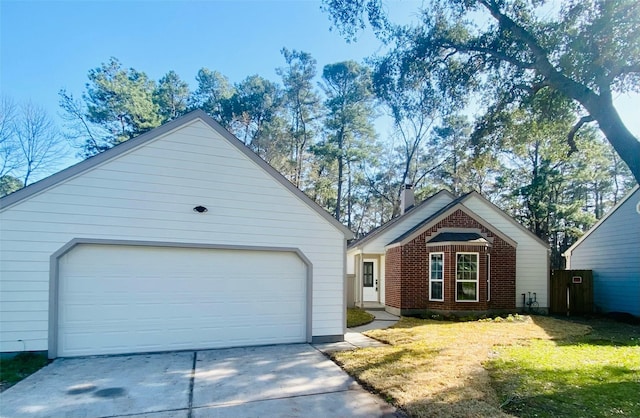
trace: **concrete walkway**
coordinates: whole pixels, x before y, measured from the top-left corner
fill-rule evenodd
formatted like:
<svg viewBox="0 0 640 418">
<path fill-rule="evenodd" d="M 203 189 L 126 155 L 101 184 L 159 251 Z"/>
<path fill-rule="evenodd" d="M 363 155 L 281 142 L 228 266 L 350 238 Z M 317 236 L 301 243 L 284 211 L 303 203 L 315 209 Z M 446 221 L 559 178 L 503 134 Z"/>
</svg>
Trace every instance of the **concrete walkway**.
<svg viewBox="0 0 640 418">
<path fill-rule="evenodd" d="M 393 325 L 398 322 L 400 318 L 385 311 L 377 310 L 367 310 L 365 311 L 373 315 L 374 315 L 374 319 L 371 323 L 356 327 L 347 329 L 350 332 L 354 332 L 359 333 L 374 329 L 382 329 L 387 328 Z"/>
<path fill-rule="evenodd" d="M 374 321 L 368 324 L 352 328 L 348 328 L 345 337 L 345 341 L 336 343 L 316 344 L 314 346 L 324 353 L 352 350 L 358 348 L 386 346 L 385 344 L 372 338 L 363 335 L 362 332 L 375 329 L 382 329 L 387 328 L 395 324 L 400 318 L 385 311 L 375 310 L 365 310 L 374 316 Z"/>
</svg>

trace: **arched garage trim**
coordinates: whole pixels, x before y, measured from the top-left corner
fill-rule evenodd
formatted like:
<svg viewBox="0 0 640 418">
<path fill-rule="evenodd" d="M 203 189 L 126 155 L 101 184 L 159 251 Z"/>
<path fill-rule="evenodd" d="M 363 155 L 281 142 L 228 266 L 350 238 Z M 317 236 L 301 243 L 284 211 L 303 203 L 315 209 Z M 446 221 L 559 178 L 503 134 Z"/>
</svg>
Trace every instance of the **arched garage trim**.
<svg viewBox="0 0 640 418">
<path fill-rule="evenodd" d="M 196 243 L 169 242 L 127 240 L 117 240 L 82 238 L 74 238 L 50 256 L 49 305 L 48 352 L 49 359 L 58 357 L 58 334 L 59 326 L 58 319 L 59 311 L 58 306 L 59 296 L 59 260 L 77 246 L 82 245 L 101 245 L 124 246 L 155 247 L 174 248 L 224 250 L 279 252 L 287 252 L 295 254 L 306 266 L 306 339 L 309 344 L 312 340 L 312 321 L 313 267 L 312 263 L 300 249 L 289 247 L 251 246 L 237 245 L 227 245 Z"/>
</svg>

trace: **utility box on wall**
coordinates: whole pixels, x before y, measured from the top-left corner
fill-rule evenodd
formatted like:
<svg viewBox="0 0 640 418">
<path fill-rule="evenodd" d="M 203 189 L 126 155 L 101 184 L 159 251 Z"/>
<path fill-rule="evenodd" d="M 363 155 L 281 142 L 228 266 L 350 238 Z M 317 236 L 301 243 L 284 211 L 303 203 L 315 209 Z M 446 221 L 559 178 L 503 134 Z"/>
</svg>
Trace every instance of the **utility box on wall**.
<svg viewBox="0 0 640 418">
<path fill-rule="evenodd" d="M 593 276 L 591 270 L 553 270 L 551 277 L 551 297 L 550 312 L 556 314 L 573 315 L 593 313 Z"/>
</svg>

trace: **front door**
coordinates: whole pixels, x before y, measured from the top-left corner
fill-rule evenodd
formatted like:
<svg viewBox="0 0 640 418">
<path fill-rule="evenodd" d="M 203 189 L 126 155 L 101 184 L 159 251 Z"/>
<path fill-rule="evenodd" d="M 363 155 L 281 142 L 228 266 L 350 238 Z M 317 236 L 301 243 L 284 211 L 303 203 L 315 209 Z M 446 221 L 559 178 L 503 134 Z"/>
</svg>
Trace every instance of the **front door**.
<svg viewBox="0 0 640 418">
<path fill-rule="evenodd" d="M 363 261 L 363 275 L 362 279 L 363 287 L 363 301 L 378 301 L 379 287 L 377 271 L 377 263 L 374 259 L 370 261 Z"/>
</svg>

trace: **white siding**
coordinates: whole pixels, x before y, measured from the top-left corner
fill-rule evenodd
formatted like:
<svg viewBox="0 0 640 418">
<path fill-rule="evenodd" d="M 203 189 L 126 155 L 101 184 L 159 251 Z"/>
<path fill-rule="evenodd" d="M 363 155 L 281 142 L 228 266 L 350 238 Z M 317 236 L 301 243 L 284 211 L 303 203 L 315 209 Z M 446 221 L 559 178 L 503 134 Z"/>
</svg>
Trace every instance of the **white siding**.
<svg viewBox="0 0 640 418">
<path fill-rule="evenodd" d="M 434 196 L 430 201 L 418 206 L 406 217 L 390 227 L 371 240 L 360 247 L 352 248 L 347 251 L 347 274 L 356 274 L 357 270 L 355 264 L 360 259 L 354 255 L 358 254 L 374 254 L 381 255 L 381 263 L 379 283 L 380 283 L 380 302 L 384 304 L 385 300 L 385 277 L 384 262 L 385 246 L 438 211 L 451 202 L 454 199 L 448 193 L 442 193 L 438 196 Z M 356 277 L 356 292 L 361 291 L 361 277 Z M 359 302 L 358 292 L 354 298 Z"/>
<path fill-rule="evenodd" d="M 594 302 L 596 306 L 604 311 L 612 311 L 627 312 L 640 317 L 640 214 L 636 209 L 640 202 L 640 189 L 638 189 L 607 218 L 598 226 L 580 243 L 571 252 L 570 269 L 588 269 L 593 270 L 594 280 Z"/>
<path fill-rule="evenodd" d="M 346 260 L 347 260 L 346 273 L 349 274 L 355 274 L 355 251 L 347 251 Z"/>
<path fill-rule="evenodd" d="M 1 242 L 0 253 L 0 351 L 47 350 L 49 256 L 74 238 L 112 239 L 299 248 L 313 263 L 313 309 L 312 336 L 343 334 L 343 233 L 336 228 L 201 120 L 195 121 L 146 143 L 12 206 L 0 213 Z M 207 207 L 209 211 L 200 215 L 191 209 L 199 204 Z"/>
<path fill-rule="evenodd" d="M 439 195 L 432 198 L 429 202 L 417 207 L 412 211 L 410 216 L 408 216 L 383 232 L 369 242 L 365 243 L 361 249 L 364 254 L 385 254 L 385 247 L 391 242 L 423 221 L 448 204 L 453 200 L 451 196 L 445 193 Z"/>
<path fill-rule="evenodd" d="M 522 307 L 522 293 L 536 293 L 540 308 L 548 308 L 549 304 L 548 297 L 549 290 L 548 283 L 548 271 L 549 267 L 548 260 L 548 249 L 538 240 L 522 228 L 516 225 L 497 209 L 488 203 L 473 195 L 472 195 L 462 203 L 485 220 L 490 225 L 517 242 L 516 257 L 516 306 Z"/>
</svg>

